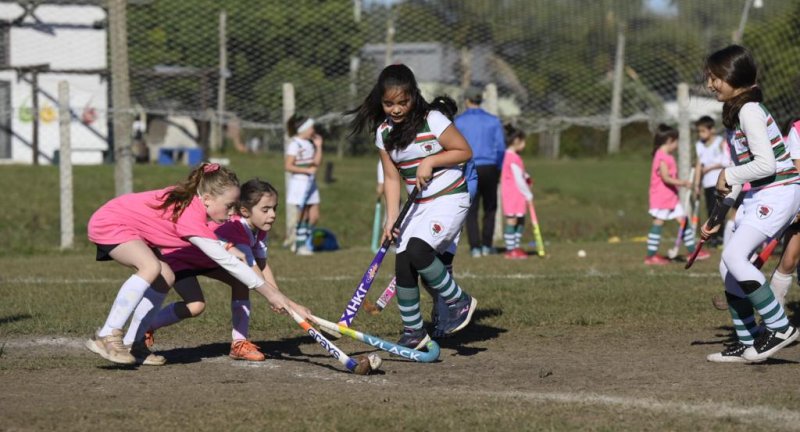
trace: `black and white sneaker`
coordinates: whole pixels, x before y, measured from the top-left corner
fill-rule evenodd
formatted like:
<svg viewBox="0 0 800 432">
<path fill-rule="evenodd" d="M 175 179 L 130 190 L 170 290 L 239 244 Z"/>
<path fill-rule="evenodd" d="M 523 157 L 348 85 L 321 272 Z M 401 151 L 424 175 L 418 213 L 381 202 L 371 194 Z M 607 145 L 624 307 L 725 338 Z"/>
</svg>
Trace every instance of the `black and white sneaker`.
<svg viewBox="0 0 800 432">
<path fill-rule="evenodd" d="M 413 330 L 409 329 L 405 329 L 402 337 L 398 340 L 397 344 L 411 349 L 418 350 L 423 347 L 431 340 L 427 332 L 423 329 L 419 329 Z"/>
<path fill-rule="evenodd" d="M 756 338 L 753 346 L 748 348 L 742 355 L 746 360 L 753 362 L 760 362 L 765 360 L 784 347 L 796 340 L 800 334 L 795 327 L 789 326 L 787 330 L 783 332 L 779 332 L 768 328 L 760 335 Z"/>
<path fill-rule="evenodd" d="M 707 361 L 721 363 L 751 363 L 751 361 L 747 360 L 743 357 L 744 352 L 750 347 L 737 341 L 735 344 L 729 346 L 721 352 L 711 354 L 707 356 Z"/>
</svg>

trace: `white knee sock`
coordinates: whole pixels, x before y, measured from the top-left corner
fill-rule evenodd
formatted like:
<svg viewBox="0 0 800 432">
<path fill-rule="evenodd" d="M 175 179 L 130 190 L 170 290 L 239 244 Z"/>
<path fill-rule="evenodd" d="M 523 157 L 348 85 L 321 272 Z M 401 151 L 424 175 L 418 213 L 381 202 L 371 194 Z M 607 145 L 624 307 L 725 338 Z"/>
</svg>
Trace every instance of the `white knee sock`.
<svg viewBox="0 0 800 432">
<path fill-rule="evenodd" d="M 168 293 L 162 293 L 151 288 L 146 290 L 145 294 L 134 312 L 129 328 L 123 339 L 123 344 L 130 345 L 136 340 L 143 340 L 145 332 L 148 330 L 153 319 L 158 312 Z"/>
<path fill-rule="evenodd" d="M 150 324 L 150 330 L 154 331 L 160 328 L 168 326 L 176 323 L 182 320 L 175 311 L 175 307 L 176 303 L 171 303 L 165 307 L 160 310 L 156 315 Z"/>
<path fill-rule="evenodd" d="M 99 332 L 98 336 L 103 337 L 111 335 L 112 330 L 124 328 L 126 321 L 130 318 L 143 296 L 150 283 L 136 274 L 134 274 L 125 281 L 119 291 L 112 306 L 104 325 Z"/>
<path fill-rule="evenodd" d="M 235 300 L 231 302 L 232 320 L 232 341 L 248 339 L 248 334 L 250 315 L 250 300 Z"/>
<path fill-rule="evenodd" d="M 785 298 L 789 288 L 790 288 L 792 281 L 792 274 L 784 274 L 776 270 L 773 274 L 770 282 L 770 286 L 776 299 L 782 306 L 785 305 Z"/>
</svg>

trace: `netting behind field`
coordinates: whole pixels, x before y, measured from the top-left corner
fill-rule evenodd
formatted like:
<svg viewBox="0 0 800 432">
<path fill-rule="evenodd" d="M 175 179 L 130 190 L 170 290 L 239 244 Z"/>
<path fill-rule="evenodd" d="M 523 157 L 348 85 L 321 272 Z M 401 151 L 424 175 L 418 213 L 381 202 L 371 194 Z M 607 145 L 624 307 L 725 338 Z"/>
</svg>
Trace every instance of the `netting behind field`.
<svg viewBox="0 0 800 432">
<path fill-rule="evenodd" d="M 797 88 L 800 83 L 800 1 L 796 0 L 479 0 L 192 0 L 129 1 L 126 12 L 131 107 L 150 127 L 152 119 L 167 119 L 205 148 L 220 117 L 243 146 L 252 136 L 273 148 L 282 148 L 283 82 L 295 85 L 295 110 L 317 117 L 332 136 L 326 142 L 345 141 L 343 112 L 359 104 L 386 63 L 404 62 L 413 68 L 426 96 L 447 93 L 459 100 L 467 86 L 497 86 L 497 100 L 490 108 L 530 132 L 562 130 L 574 125 L 605 129 L 610 126 L 616 55 L 624 45 L 619 123 L 671 121 L 676 115 L 676 88 L 680 81 L 692 85 L 692 116 L 711 113 L 720 108 L 708 98 L 702 82 L 702 62 L 707 53 L 731 43 L 736 32 L 743 29 L 741 41 L 753 51 L 761 67 L 761 80 L 769 107 L 782 124 L 800 113 Z M 93 135 L 104 136 L 109 88 L 108 44 L 104 42 L 108 27 L 102 0 L 4 3 L 0 9 L 5 27 L 0 28 L 4 77 L 11 89 L 10 106 L 0 110 L 14 115 L 30 111 L 32 66 L 46 65 L 51 71 L 39 74 L 41 90 L 51 90 L 53 69 L 90 76 L 96 83 L 75 83 L 74 112 L 91 112 Z M 29 125 L 22 116 L 12 126 L 15 137 L 30 138 Z M 349 142 L 351 151 L 366 148 L 365 142 Z M 224 32 L 219 21 L 223 10 L 226 16 Z M 9 147 L 0 143 L 0 159 Z"/>
</svg>

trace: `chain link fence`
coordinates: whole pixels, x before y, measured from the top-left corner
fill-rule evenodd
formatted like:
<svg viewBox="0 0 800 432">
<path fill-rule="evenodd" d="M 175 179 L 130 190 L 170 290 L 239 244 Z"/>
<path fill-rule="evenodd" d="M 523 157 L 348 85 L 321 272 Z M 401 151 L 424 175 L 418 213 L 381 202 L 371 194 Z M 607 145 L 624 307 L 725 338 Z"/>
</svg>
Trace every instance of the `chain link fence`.
<svg viewBox="0 0 800 432">
<path fill-rule="evenodd" d="M 794 0 L 601 0 L 589 2 L 578 0 L 228 0 L 128 0 L 126 11 L 130 109 L 139 142 L 191 141 L 206 149 L 218 149 L 222 142 L 246 152 L 282 150 L 284 107 L 282 84 L 293 83 L 295 110 L 316 117 L 326 135 L 326 145 L 336 146 L 339 154 L 356 154 L 371 149 L 366 138 L 348 139 L 344 112 L 360 103 L 386 63 L 404 62 L 413 68 L 426 96 L 448 94 L 458 100 L 469 85 L 490 88 L 488 109 L 534 134 L 578 130 L 589 137 L 577 153 L 604 153 L 607 149 L 607 130 L 634 123 L 650 125 L 676 121 L 676 90 L 681 81 L 690 84 L 692 116 L 718 113 L 719 107 L 703 89 L 702 64 L 705 55 L 736 40 L 751 48 L 762 68 L 761 80 L 769 107 L 782 124 L 798 114 L 800 1 Z M 56 39 L 81 31 L 107 36 L 107 2 L 100 0 L 0 1 L 0 18 L 11 40 L 5 44 L 8 81 L 31 80 L 38 72 L 40 79 L 48 73 L 17 62 L 27 50 L 41 50 L 41 42 L 19 45 L 17 33 L 50 34 Z M 110 57 L 107 45 L 75 42 L 41 54 L 35 62 L 52 65 L 61 61 L 63 72 L 85 71 L 92 85 L 74 85 L 72 111 L 85 122 L 92 121 L 97 136 L 109 134 L 110 104 L 111 61 L 105 65 L 95 60 Z M 11 98 L 6 111 L 14 115 L 31 110 L 31 87 Z M 28 123 L 11 126 L 17 135 L 30 136 Z M 55 93 L 55 83 L 48 82 L 46 91 Z M 0 142 L 0 157 L 7 156 Z M 613 104 L 616 89 L 619 105 Z"/>
</svg>

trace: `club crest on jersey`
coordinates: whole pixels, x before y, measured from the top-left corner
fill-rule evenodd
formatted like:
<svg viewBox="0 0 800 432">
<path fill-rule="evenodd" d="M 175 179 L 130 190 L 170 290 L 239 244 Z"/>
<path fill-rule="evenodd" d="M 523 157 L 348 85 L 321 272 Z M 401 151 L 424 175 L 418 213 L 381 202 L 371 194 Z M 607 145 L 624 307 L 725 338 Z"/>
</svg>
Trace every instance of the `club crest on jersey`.
<svg viewBox="0 0 800 432">
<path fill-rule="evenodd" d="M 432 221 L 430 227 L 431 233 L 435 238 L 439 235 L 444 231 L 444 227 L 441 223 L 436 221 Z"/>
<path fill-rule="evenodd" d="M 759 219 L 765 219 L 769 217 L 772 213 L 773 211 L 771 207 L 764 205 L 760 205 L 758 208 L 758 213 L 757 215 Z"/>
<path fill-rule="evenodd" d="M 421 150 L 427 154 L 431 154 L 433 152 L 434 148 L 433 144 L 429 142 L 425 143 L 421 143 L 420 146 Z"/>
</svg>

